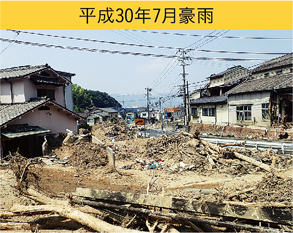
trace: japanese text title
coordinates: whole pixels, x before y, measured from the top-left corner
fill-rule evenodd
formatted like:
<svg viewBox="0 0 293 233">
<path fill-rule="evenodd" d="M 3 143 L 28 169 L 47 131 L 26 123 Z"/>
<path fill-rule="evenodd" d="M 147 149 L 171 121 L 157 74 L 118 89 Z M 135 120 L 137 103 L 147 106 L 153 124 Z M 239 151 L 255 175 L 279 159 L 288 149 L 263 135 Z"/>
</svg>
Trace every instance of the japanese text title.
<svg viewBox="0 0 293 233">
<path fill-rule="evenodd" d="M 213 23 L 213 8 L 192 8 L 188 7 L 182 8 L 163 8 L 165 9 L 158 8 L 148 9 L 144 9 L 140 7 L 134 10 L 132 8 L 128 8 L 124 9 L 120 8 L 113 9 L 112 7 L 107 7 L 104 9 L 99 9 L 88 7 L 82 7 L 79 17 L 85 18 L 85 24 L 94 23 L 124 23 L 122 22 L 130 23 L 134 21 L 138 22 L 139 21 L 144 24 L 148 22 L 157 23 L 168 23 L 175 24 L 178 19 L 180 24 L 188 24 L 192 23 L 205 24 L 209 24 Z"/>
</svg>

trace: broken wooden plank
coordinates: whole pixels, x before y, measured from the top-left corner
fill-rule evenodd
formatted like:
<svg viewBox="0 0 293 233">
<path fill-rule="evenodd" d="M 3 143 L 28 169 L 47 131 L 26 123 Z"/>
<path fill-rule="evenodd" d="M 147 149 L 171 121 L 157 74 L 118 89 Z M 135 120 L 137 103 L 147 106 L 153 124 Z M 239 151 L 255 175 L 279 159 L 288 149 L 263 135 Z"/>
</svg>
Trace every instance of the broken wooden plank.
<svg viewBox="0 0 293 233">
<path fill-rule="evenodd" d="M 134 193 L 116 192 L 84 188 L 77 188 L 74 195 L 82 197 L 89 198 L 96 200 L 103 200 L 122 203 L 138 204 L 147 206 L 158 207 L 183 211 L 189 211 L 216 216 L 221 216 L 254 220 L 260 221 L 271 222 L 286 224 L 293 224 L 293 220 L 292 208 L 286 207 L 282 207 L 262 206 L 252 203 L 252 205 L 241 204 L 230 202 L 223 203 L 205 202 L 198 201 L 194 199 L 186 199 L 174 197 L 167 197 Z"/>
<path fill-rule="evenodd" d="M 15 205 L 11 208 L 11 212 L 20 213 L 35 213 L 33 212 L 42 213 L 52 212 L 59 213 L 57 214 L 66 218 L 71 219 L 85 226 L 87 226 L 94 230 L 98 232 L 123 232 L 127 233 L 131 232 L 136 233 L 141 232 L 135 230 L 127 229 L 117 226 L 112 225 L 106 222 L 92 216 L 92 215 L 84 213 L 70 206 L 60 205 L 39 205 L 31 206 Z"/>
<path fill-rule="evenodd" d="M 30 188 L 27 190 L 27 194 L 34 198 L 34 200 L 38 201 L 47 205 L 29 206 L 21 206 L 15 205 L 9 210 L 14 213 L 32 213 L 36 212 L 38 213 L 55 212 L 62 216 L 73 220 L 91 228 L 96 231 L 99 232 L 139 232 L 139 231 L 127 229 L 117 226 L 112 225 L 106 222 L 94 217 L 90 214 L 84 213 L 76 208 L 71 207 L 69 202 L 65 201 L 58 200 L 50 198 Z"/>
<path fill-rule="evenodd" d="M 211 217 L 199 217 L 194 215 L 186 214 L 174 213 L 163 211 L 157 211 L 150 209 L 133 207 L 129 206 L 112 204 L 104 202 L 93 201 L 85 200 L 81 200 L 73 198 L 71 202 L 84 205 L 87 205 L 104 208 L 108 208 L 119 209 L 137 213 L 147 214 L 151 217 L 162 219 L 169 221 L 173 219 L 178 220 L 197 222 L 221 227 L 229 227 L 235 229 L 244 229 L 253 232 L 280 232 L 275 229 L 256 226 L 240 223 L 229 221 L 224 221 L 216 219 L 211 219 Z"/>
<path fill-rule="evenodd" d="M 272 167 L 261 162 L 257 161 L 256 160 L 249 157 L 241 154 L 237 152 L 234 152 L 235 157 L 236 157 L 250 163 L 263 169 L 274 174 L 274 175 L 283 179 L 286 179 L 287 177 L 278 173 L 280 172 L 276 169 L 273 169 Z"/>
</svg>

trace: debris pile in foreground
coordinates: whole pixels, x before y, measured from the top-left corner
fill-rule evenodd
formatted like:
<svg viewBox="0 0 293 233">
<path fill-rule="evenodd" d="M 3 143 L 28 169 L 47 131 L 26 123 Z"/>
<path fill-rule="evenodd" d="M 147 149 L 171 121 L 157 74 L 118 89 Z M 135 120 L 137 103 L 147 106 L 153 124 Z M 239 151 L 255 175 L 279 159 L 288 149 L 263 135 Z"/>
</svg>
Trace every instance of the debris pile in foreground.
<svg viewBox="0 0 293 233">
<path fill-rule="evenodd" d="M 10 179 L 7 171 L 13 170 L 15 177 L 15 192 L 31 201 L 16 201 L 8 206 L 4 202 L 5 198 L 0 192 L 0 200 L 4 205 L 0 212 L 0 230 L 23 230 L 40 231 L 45 230 L 56 231 L 63 230 L 83 232 L 139 232 L 143 231 L 156 232 L 280 232 L 293 230 L 292 211 L 292 158 L 276 154 L 271 150 L 263 151 L 235 148 L 236 144 L 225 146 L 217 146 L 199 138 L 197 134 L 180 133 L 176 135 L 153 138 L 135 138 L 136 129 L 123 124 L 101 123 L 94 126 L 92 133 L 106 144 L 99 145 L 89 141 L 74 141 L 52 151 L 51 156 L 32 159 L 28 159 L 19 155 L 10 157 L 10 166 L 0 169 L 1 179 Z M 109 155 L 104 147 L 113 148 L 116 158 L 116 170 L 108 171 Z M 4 190 L 8 190 L 9 182 L 2 182 Z"/>
</svg>

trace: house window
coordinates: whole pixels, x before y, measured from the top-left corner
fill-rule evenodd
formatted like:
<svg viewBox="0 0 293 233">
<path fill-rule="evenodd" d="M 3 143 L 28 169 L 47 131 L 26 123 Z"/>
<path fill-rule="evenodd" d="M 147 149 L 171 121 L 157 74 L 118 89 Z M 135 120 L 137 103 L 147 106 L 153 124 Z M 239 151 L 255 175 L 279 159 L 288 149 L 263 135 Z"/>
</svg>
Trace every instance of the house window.
<svg viewBox="0 0 293 233">
<path fill-rule="evenodd" d="M 46 97 L 52 100 L 55 100 L 55 90 L 41 89 L 37 89 L 37 97 Z"/>
<path fill-rule="evenodd" d="M 197 116 L 197 108 L 193 108 L 191 109 L 192 113 L 192 116 Z"/>
<path fill-rule="evenodd" d="M 215 116 L 216 110 L 215 108 L 209 108 L 209 116 Z"/>
<path fill-rule="evenodd" d="M 251 121 L 251 116 L 252 114 L 251 109 L 251 105 L 240 105 L 242 106 L 237 106 L 236 109 L 237 121 Z"/>
<path fill-rule="evenodd" d="M 276 73 L 278 75 L 282 74 L 283 72 L 283 70 L 277 70 Z"/>
<path fill-rule="evenodd" d="M 215 116 L 216 113 L 216 109 L 214 108 L 203 108 L 202 111 L 202 115 L 205 116 Z"/>
<path fill-rule="evenodd" d="M 270 120 L 269 109 L 269 103 L 263 103 L 262 106 L 262 119 L 263 121 L 267 121 Z"/>
<path fill-rule="evenodd" d="M 202 116 L 208 116 L 208 108 L 203 108 L 202 111 Z"/>
</svg>

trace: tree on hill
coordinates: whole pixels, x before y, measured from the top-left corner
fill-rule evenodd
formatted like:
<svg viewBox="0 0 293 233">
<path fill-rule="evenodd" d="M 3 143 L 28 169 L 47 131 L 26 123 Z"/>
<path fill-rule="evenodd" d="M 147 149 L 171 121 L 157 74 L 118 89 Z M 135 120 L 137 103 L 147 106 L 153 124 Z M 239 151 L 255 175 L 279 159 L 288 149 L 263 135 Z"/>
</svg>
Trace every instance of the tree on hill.
<svg viewBox="0 0 293 233">
<path fill-rule="evenodd" d="M 74 111 L 77 112 L 81 112 L 92 106 L 101 107 L 109 107 L 120 108 L 121 104 L 115 99 L 109 95 L 105 92 L 96 91 L 90 90 L 85 89 L 73 83 L 72 88 L 73 97 Z"/>
</svg>

